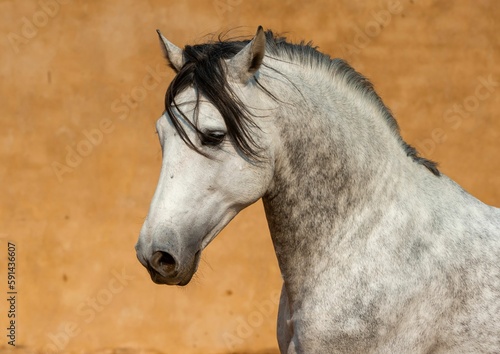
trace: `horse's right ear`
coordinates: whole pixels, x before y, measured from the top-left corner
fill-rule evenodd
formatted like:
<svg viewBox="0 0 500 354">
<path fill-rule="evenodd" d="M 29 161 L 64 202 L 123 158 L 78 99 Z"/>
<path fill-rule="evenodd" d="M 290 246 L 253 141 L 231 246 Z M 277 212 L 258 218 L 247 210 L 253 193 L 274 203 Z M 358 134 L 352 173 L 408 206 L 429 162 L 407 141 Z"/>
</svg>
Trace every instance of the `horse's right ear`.
<svg viewBox="0 0 500 354">
<path fill-rule="evenodd" d="M 165 56 L 169 64 L 176 72 L 176 73 L 180 71 L 185 62 L 182 49 L 176 46 L 169 41 L 161 34 L 160 30 L 157 29 L 158 37 L 159 35 L 160 45 Z"/>
<path fill-rule="evenodd" d="M 229 61 L 228 66 L 230 75 L 235 79 L 240 81 L 241 83 L 246 84 L 251 77 L 257 72 L 261 65 L 265 54 L 266 38 L 262 26 L 259 26 L 255 37 L 239 52 Z"/>
</svg>

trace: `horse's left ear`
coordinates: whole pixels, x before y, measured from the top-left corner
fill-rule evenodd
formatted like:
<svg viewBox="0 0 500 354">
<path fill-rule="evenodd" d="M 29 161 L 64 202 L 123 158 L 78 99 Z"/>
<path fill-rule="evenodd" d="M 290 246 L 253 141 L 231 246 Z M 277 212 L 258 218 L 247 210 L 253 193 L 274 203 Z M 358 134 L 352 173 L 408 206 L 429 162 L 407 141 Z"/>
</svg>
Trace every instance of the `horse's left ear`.
<svg viewBox="0 0 500 354">
<path fill-rule="evenodd" d="M 259 26 L 255 37 L 238 53 L 229 61 L 228 66 L 229 73 L 234 79 L 238 80 L 242 83 L 247 83 L 250 78 L 257 72 L 261 65 L 264 57 L 265 52 L 266 38 L 262 26 Z"/>
<path fill-rule="evenodd" d="M 157 32 L 159 37 L 161 47 L 164 54 L 170 66 L 174 69 L 177 74 L 185 63 L 182 49 L 178 47 L 166 39 L 157 28 Z"/>
</svg>

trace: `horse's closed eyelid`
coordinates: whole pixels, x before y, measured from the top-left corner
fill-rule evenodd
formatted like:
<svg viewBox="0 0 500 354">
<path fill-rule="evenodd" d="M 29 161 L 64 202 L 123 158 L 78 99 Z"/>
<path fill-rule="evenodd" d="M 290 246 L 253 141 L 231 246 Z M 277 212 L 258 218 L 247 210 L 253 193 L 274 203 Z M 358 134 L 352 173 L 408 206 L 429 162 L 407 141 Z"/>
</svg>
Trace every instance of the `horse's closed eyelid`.
<svg viewBox="0 0 500 354">
<path fill-rule="evenodd" d="M 226 135 L 226 131 L 210 131 L 203 133 L 200 137 L 201 144 L 207 146 L 217 146 L 221 144 L 225 139 Z"/>
</svg>

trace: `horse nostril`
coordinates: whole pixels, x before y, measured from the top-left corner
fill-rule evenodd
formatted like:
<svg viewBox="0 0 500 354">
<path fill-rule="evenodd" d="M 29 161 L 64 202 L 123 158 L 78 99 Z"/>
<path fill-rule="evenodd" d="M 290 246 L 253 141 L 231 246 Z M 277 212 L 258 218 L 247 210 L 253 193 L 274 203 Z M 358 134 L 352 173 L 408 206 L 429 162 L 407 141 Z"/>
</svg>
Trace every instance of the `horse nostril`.
<svg viewBox="0 0 500 354">
<path fill-rule="evenodd" d="M 167 252 L 157 251 L 152 255 L 151 262 L 152 267 L 165 276 L 167 276 L 174 272 L 176 267 L 176 262 L 172 255 Z"/>
<path fill-rule="evenodd" d="M 174 259 L 169 253 L 162 252 L 161 251 L 162 255 L 160 259 L 159 258 L 160 266 L 170 267 L 174 267 L 175 269 L 175 264 L 176 264 Z"/>
</svg>

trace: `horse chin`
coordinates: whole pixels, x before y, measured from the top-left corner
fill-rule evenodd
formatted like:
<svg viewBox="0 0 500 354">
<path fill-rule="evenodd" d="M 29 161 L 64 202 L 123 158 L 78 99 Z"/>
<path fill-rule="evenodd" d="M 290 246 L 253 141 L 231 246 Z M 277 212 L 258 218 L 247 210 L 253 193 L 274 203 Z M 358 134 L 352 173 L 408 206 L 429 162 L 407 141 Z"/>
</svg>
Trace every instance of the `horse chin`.
<svg viewBox="0 0 500 354">
<path fill-rule="evenodd" d="M 172 285 L 177 285 L 178 282 L 174 279 L 167 278 L 154 271 L 150 271 L 150 276 L 152 281 L 157 284 Z"/>
<path fill-rule="evenodd" d="M 175 279 L 166 278 L 159 274 L 155 272 L 151 272 L 150 275 L 153 282 L 157 284 L 164 285 L 171 285 L 184 286 L 188 284 L 192 278 L 194 274 L 195 273 L 192 273 L 185 277 L 179 279 L 179 277 L 173 278 Z"/>
<path fill-rule="evenodd" d="M 184 286 L 188 284 L 191 280 L 194 274 L 195 273 L 193 273 L 188 276 L 188 277 L 181 281 L 176 285 L 180 286 Z"/>
</svg>

